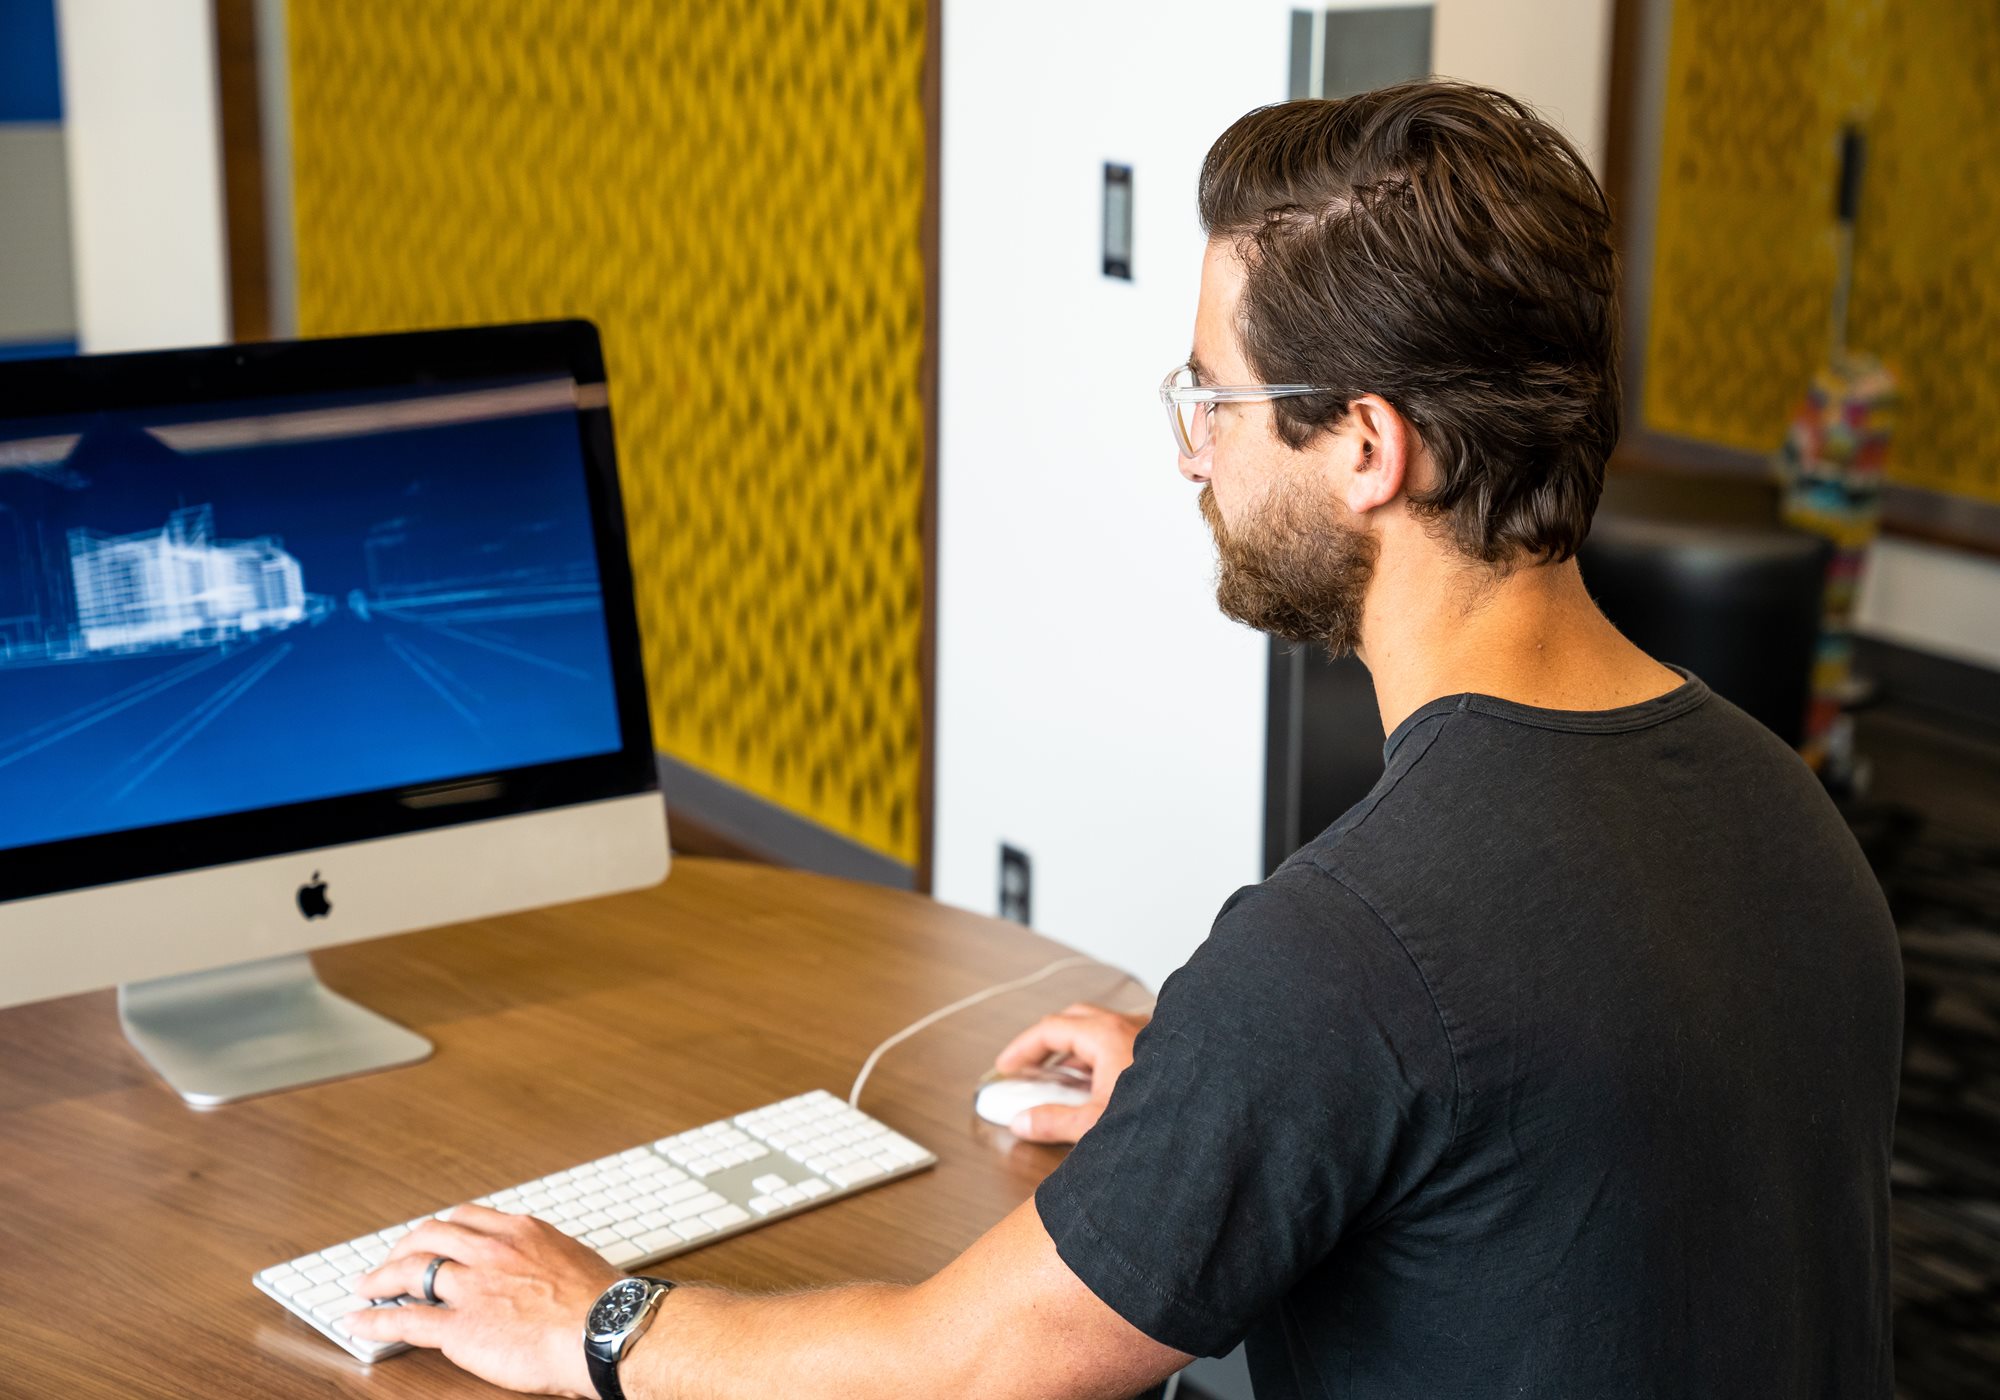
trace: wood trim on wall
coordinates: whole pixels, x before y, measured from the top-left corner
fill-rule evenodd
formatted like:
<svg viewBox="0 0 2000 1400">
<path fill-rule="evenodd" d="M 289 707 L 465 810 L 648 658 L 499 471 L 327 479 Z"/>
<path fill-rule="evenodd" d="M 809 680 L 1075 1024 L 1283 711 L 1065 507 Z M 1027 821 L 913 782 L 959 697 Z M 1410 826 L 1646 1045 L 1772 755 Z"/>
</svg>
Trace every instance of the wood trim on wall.
<svg viewBox="0 0 2000 1400">
<path fill-rule="evenodd" d="M 232 336 L 237 341 L 268 340 L 272 334 L 270 269 L 260 85 L 256 0 L 214 0 L 214 10 L 227 266 Z"/>
<path fill-rule="evenodd" d="M 942 93 L 942 0 L 926 0 L 926 15 L 923 99 L 926 138 L 925 185 L 921 238 L 924 267 L 923 347 L 921 377 L 924 424 L 922 507 L 922 603 L 919 663 L 921 669 L 919 807 L 919 848 L 914 887 L 927 894 L 933 886 L 935 796 L 937 637 L 940 333 Z"/>
</svg>

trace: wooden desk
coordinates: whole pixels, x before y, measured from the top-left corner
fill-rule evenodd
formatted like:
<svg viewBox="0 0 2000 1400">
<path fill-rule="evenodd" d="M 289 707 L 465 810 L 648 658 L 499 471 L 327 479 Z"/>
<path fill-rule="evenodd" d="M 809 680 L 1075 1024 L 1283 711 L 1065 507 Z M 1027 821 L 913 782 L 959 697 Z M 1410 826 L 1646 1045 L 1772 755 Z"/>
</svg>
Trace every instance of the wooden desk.
<svg viewBox="0 0 2000 1400">
<path fill-rule="evenodd" d="M 427 1352 L 360 1366 L 254 1289 L 249 1276 L 270 1263 L 605 1153 L 816 1087 L 845 1095 L 866 1052 L 900 1027 L 961 996 L 1041 967 L 1066 950 L 1013 925 L 948 909 L 921 897 L 761 866 L 683 858 L 658 890 L 328 950 L 315 956 L 326 983 L 435 1040 L 436 1056 L 424 1064 L 202 1112 L 190 1111 L 126 1046 L 109 991 L 0 1011 L 0 1397 L 430 1397 L 496 1393 Z M 972 1117 L 973 1083 L 1005 1040 L 1037 1015 L 1076 1000 L 1143 1006 L 1144 993 L 1104 967 L 1078 967 L 949 1019 L 886 1055 L 864 1091 L 862 1106 L 938 1154 L 937 1169 L 674 1259 L 673 1275 L 760 1290 L 859 1278 L 913 1281 L 935 1271 L 1031 1192 L 1059 1154 L 1019 1144 Z"/>
</svg>

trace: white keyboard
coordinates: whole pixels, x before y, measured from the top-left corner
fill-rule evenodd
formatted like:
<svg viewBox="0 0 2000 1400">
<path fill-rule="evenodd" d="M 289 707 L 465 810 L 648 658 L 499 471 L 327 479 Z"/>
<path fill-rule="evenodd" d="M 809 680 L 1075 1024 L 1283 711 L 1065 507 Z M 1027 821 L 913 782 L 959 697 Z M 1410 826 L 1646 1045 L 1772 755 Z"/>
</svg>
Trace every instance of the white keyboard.
<svg viewBox="0 0 2000 1400">
<path fill-rule="evenodd" d="M 636 1268 L 935 1165 L 936 1156 L 826 1091 L 816 1091 L 476 1198 L 475 1203 L 547 1221 L 590 1246 L 614 1267 Z M 262 1270 L 252 1280 L 261 1289 L 361 1361 L 373 1361 L 407 1349 L 402 1343 L 380 1343 L 349 1336 L 341 1322 L 349 1314 L 377 1304 L 352 1292 L 357 1278 L 382 1262 L 397 1239 L 432 1216 L 425 1215 Z"/>
</svg>

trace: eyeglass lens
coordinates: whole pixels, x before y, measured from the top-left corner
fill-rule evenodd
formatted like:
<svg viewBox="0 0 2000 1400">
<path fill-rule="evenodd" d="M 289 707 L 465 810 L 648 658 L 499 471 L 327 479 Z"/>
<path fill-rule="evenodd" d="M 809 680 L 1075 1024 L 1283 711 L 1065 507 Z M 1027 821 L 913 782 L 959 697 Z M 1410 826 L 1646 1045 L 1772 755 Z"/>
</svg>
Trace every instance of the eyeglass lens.
<svg viewBox="0 0 2000 1400">
<path fill-rule="evenodd" d="M 1190 458 L 1200 455 L 1207 445 L 1210 428 L 1209 404 L 1203 403 L 1177 402 L 1171 405 L 1178 448 L 1182 454 Z M 1192 370 L 1184 368 L 1174 376 L 1174 387 L 1192 387 L 1196 381 Z"/>
</svg>

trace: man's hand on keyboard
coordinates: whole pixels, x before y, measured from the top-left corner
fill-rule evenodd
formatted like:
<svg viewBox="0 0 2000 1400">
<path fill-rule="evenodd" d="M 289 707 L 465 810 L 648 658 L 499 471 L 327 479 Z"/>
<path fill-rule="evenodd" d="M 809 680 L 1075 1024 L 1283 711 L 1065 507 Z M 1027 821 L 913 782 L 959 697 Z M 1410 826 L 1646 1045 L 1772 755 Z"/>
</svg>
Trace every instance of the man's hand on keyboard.
<svg viewBox="0 0 2000 1400">
<path fill-rule="evenodd" d="M 584 1320 L 599 1295 L 622 1275 L 591 1250 L 543 1221 L 466 1204 L 448 1211 L 449 1220 L 430 1220 L 403 1237 L 380 1266 L 361 1278 L 356 1290 L 366 1298 L 422 1297 L 423 1274 L 434 1257 L 450 1260 L 437 1271 L 432 1288 L 444 1305 L 383 1306 L 349 1315 L 347 1322 L 355 1336 L 439 1349 L 457 1365 L 493 1383 L 514 1390 L 592 1398 L 597 1394 L 589 1379 L 581 1340 Z"/>
<path fill-rule="evenodd" d="M 1119 1075 L 1132 1063 L 1134 1041 L 1149 1019 L 1146 1015 L 1126 1014 L 1087 1004 L 1073 1004 L 1060 1014 L 1044 1018 L 1017 1036 L 996 1058 L 996 1068 L 1009 1075 L 1031 1071 L 1054 1055 L 1061 1055 L 1090 1072 L 1090 1102 L 1074 1106 L 1050 1104 L 1026 1111 L 1011 1129 L 1022 1140 L 1050 1143 L 1072 1143 L 1099 1120 Z"/>
</svg>

